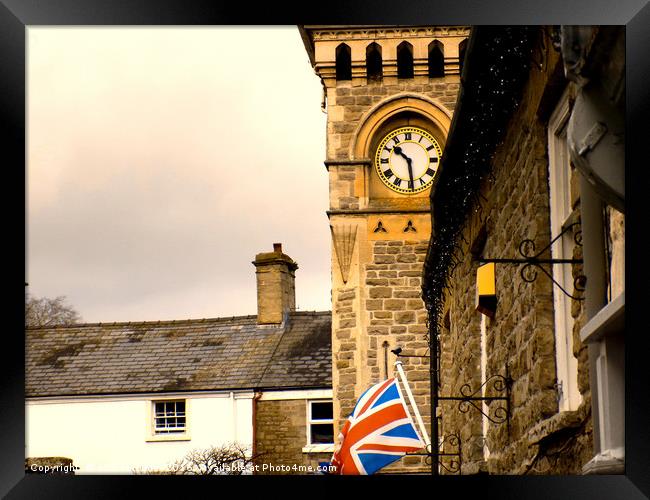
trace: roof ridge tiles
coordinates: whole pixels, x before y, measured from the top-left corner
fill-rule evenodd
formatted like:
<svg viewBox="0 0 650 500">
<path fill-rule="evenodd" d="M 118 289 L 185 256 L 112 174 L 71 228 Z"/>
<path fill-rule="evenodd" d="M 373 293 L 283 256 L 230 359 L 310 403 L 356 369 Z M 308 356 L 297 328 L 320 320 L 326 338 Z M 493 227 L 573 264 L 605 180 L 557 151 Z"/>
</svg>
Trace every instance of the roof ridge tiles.
<svg viewBox="0 0 650 500">
<path fill-rule="evenodd" d="M 103 327 L 115 327 L 149 325 L 174 325 L 213 322 L 226 322 L 236 320 L 243 320 L 256 319 L 258 315 L 242 315 L 240 316 L 229 316 L 209 318 L 199 318 L 156 320 L 130 321 L 98 322 L 79 323 L 68 325 L 55 325 L 45 326 L 27 327 L 26 330 L 74 329 L 76 328 Z M 331 314 L 331 311 L 291 311 L 290 315 L 313 316 Z"/>
<path fill-rule="evenodd" d="M 187 324 L 211 322 L 228 322 L 236 319 L 243 320 L 256 319 L 258 315 L 243 315 L 241 316 L 231 316 L 208 318 L 193 318 L 178 320 L 174 319 L 164 320 L 125 321 L 119 322 L 100 322 L 78 323 L 67 325 L 57 325 L 43 326 L 27 327 L 26 330 L 40 330 L 63 329 L 69 329 L 93 327 L 134 326 L 146 325 Z"/>
</svg>

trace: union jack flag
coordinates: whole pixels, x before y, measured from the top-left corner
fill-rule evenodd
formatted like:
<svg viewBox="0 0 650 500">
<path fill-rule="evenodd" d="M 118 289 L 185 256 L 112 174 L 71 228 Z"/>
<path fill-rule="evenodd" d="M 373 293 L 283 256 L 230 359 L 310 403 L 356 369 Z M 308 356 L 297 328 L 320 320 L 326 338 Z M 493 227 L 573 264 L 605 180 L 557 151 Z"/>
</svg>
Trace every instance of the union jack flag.
<svg viewBox="0 0 650 500">
<path fill-rule="evenodd" d="M 365 391 L 359 399 L 352 413 L 344 425 L 339 435 L 339 443 L 330 463 L 337 468 L 335 474 L 354 475 L 369 475 L 397 460 L 408 452 L 424 448 L 425 444 L 416 431 L 412 420 L 406 406 L 396 379 L 392 378 L 375 385 Z"/>
</svg>

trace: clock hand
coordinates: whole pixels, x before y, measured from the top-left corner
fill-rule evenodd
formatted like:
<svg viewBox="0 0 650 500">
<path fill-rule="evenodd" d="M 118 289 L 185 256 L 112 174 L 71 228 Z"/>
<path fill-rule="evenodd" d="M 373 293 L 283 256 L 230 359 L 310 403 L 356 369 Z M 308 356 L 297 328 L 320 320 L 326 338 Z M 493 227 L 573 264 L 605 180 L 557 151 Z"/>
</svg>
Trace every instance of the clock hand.
<svg viewBox="0 0 650 500">
<path fill-rule="evenodd" d="M 396 146 L 393 148 L 396 153 L 404 158 L 407 162 L 408 169 L 410 181 L 410 185 L 411 189 L 414 189 L 414 180 L 412 168 L 412 161 L 409 157 L 404 154 L 402 150 L 399 146 Z"/>
<path fill-rule="evenodd" d="M 413 172 L 411 164 L 412 162 L 410 158 L 406 158 L 407 162 L 409 175 L 410 181 L 410 185 L 411 189 L 414 189 L 414 183 Z"/>
<path fill-rule="evenodd" d="M 398 146 L 397 146 L 393 148 L 396 153 L 404 158 L 407 162 L 411 162 L 412 161 L 409 157 L 404 154 L 402 149 Z"/>
</svg>

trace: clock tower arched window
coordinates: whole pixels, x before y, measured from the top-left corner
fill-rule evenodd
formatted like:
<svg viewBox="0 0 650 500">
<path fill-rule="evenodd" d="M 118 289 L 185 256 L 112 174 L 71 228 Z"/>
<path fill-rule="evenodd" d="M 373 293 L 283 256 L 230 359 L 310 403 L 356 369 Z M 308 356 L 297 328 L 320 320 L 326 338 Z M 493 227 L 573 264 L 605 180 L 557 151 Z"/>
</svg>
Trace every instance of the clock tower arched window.
<svg viewBox="0 0 650 500">
<path fill-rule="evenodd" d="M 444 77 L 444 48 L 440 42 L 435 40 L 428 45 L 428 74 L 430 78 Z"/>
<path fill-rule="evenodd" d="M 398 45 L 397 50 L 397 58 L 398 74 L 398 78 L 413 78 L 413 46 L 408 42 L 404 41 Z"/>
<path fill-rule="evenodd" d="M 382 62 L 383 64 L 381 47 L 379 44 L 372 42 L 366 49 L 366 58 L 367 78 L 369 82 L 381 80 L 383 75 Z"/>
<path fill-rule="evenodd" d="M 336 47 L 336 81 L 345 80 L 351 80 L 351 49 L 347 44 L 343 43 Z"/>
</svg>

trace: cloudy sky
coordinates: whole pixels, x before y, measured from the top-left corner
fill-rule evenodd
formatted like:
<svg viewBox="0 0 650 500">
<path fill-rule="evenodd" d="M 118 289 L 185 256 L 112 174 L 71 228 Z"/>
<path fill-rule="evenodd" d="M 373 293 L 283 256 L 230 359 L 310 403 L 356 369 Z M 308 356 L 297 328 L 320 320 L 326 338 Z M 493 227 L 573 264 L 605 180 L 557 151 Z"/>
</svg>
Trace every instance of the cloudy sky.
<svg viewBox="0 0 650 500">
<path fill-rule="evenodd" d="M 328 184 L 325 166 L 325 115 L 320 111 L 321 85 L 310 64 L 296 26 L 271 28 L 28 28 L 27 279 L 31 295 L 54 297 L 64 294 L 86 322 L 202 318 L 256 313 L 254 255 L 272 249 L 273 242 L 282 242 L 284 251 L 298 262 L 296 290 L 300 310 L 330 310 L 330 246 L 327 216 Z"/>
</svg>

